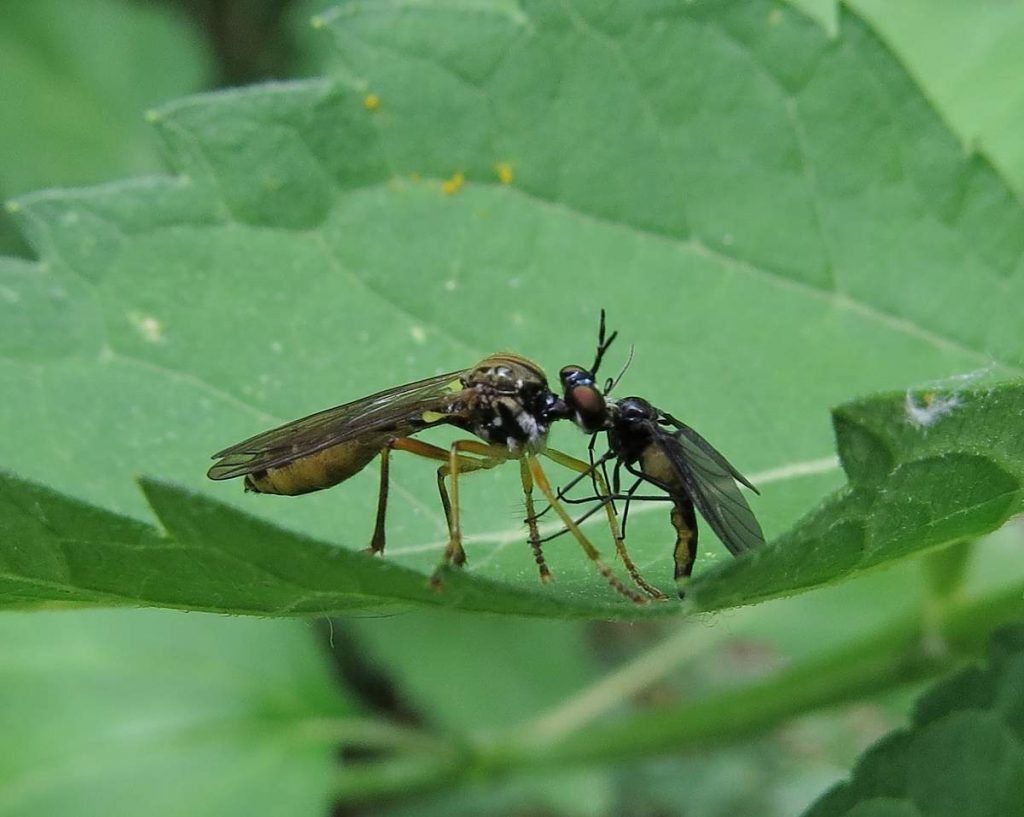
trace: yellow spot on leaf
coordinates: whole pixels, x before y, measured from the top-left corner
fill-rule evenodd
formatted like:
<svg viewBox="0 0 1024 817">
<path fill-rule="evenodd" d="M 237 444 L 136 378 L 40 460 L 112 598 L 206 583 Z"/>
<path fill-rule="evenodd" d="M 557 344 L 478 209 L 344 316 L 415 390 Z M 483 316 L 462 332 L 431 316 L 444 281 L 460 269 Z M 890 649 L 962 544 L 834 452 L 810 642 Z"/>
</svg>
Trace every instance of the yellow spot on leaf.
<svg viewBox="0 0 1024 817">
<path fill-rule="evenodd" d="M 369 93 L 364 98 L 363 103 L 365 108 L 370 111 L 375 111 L 379 109 L 380 105 L 380 96 L 374 93 Z"/>
<path fill-rule="evenodd" d="M 461 189 L 465 182 L 465 175 L 460 170 L 443 182 L 441 186 L 442 192 L 448 195 L 453 195 Z"/>
<path fill-rule="evenodd" d="M 514 176 L 513 170 L 511 164 L 507 162 L 499 162 L 495 167 L 496 173 L 501 184 L 508 184 L 513 180 Z"/>
<path fill-rule="evenodd" d="M 151 343 L 158 343 L 163 342 L 164 338 L 163 333 L 163 328 L 158 319 L 153 316 L 135 312 L 129 312 L 127 315 L 128 320 L 145 340 Z"/>
</svg>

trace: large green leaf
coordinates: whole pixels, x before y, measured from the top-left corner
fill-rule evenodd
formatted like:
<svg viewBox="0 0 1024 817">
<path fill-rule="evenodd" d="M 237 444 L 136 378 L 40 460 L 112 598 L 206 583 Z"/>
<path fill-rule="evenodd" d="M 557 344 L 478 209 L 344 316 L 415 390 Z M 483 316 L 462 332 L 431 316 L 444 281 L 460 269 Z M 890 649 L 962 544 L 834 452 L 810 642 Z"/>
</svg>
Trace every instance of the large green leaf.
<svg viewBox="0 0 1024 817">
<path fill-rule="evenodd" d="M 274 527 L 227 506 L 169 485 L 149 482 L 143 486 L 169 536 L 163 537 L 152 527 L 79 502 L 16 478 L 0 476 L 0 591 L 0 608 L 38 607 L 56 602 L 107 605 L 146 605 L 224 612 L 281 616 L 364 610 L 378 611 L 412 603 L 541 616 L 579 616 L 612 615 L 622 607 L 611 592 L 602 588 L 557 594 L 526 591 L 455 571 L 446 575 L 444 593 L 429 587 L 424 574 L 366 554 L 352 552 Z M 668 614 L 669 605 L 655 605 L 640 609 Z"/>
<path fill-rule="evenodd" d="M 979 817 L 1019 814 L 1024 800 L 1024 628 L 1002 630 L 994 640 L 987 666 L 970 669 L 939 684 L 919 700 L 911 727 L 892 734 L 864 755 L 849 782 L 831 791 L 806 813 L 811 817 L 920 815 Z"/>
<path fill-rule="evenodd" d="M 262 87 L 176 102 L 154 118 L 178 175 L 85 191 L 38 194 L 17 207 L 41 264 L 0 263 L 0 388 L 19 397 L 0 405 L 0 459 L 15 472 L 120 514 L 153 519 L 130 477 L 147 472 L 221 498 L 323 541 L 361 549 L 369 533 L 376 479 L 369 472 L 336 490 L 298 500 L 244 496 L 204 480 L 205 459 L 213 450 L 277 422 L 426 374 L 466 366 L 497 348 L 514 348 L 551 366 L 591 359 L 596 311 L 604 304 L 637 353 L 620 389 L 643 394 L 695 425 L 766 489 L 755 508 L 776 535 L 837 483 L 825 409 L 852 396 L 992 364 L 999 374 L 1020 372 L 1024 348 L 1014 305 L 1021 296 L 1024 213 L 986 162 L 965 155 L 883 45 L 855 18 L 846 16 L 834 40 L 796 13 L 767 3 L 587 5 L 492 4 L 467 12 L 446 4 L 349 4 L 320 23 L 337 41 L 338 69 L 325 80 Z M 548 547 L 558 589 L 540 594 L 522 530 L 515 468 L 464 481 L 470 574 L 509 585 L 530 606 L 606 609 L 616 603 L 568 539 Z M 398 460 L 387 567 L 432 568 L 446 538 L 430 464 Z M 629 539 L 636 559 L 657 583 L 670 577 L 670 528 L 661 512 L 634 515 Z M 582 452 L 580 436 L 558 429 L 553 444 Z M 699 572 L 718 554 L 709 540 Z"/>
<path fill-rule="evenodd" d="M 4 601 L 10 607 L 54 601 L 158 605 L 240 613 L 291 615 L 378 608 L 407 602 L 541 616 L 624 616 L 672 613 L 680 608 L 673 600 L 640 608 L 617 596 L 594 575 L 584 582 L 526 588 L 459 571 L 447 571 L 443 594 L 429 588 L 423 574 L 394 563 L 290 533 L 208 499 L 160 483 L 144 482 L 146 493 L 168 536 L 163 538 L 146 525 L 82 504 L 9 477 L 0 498 Z M 933 548 L 974 539 L 993 530 L 1020 509 L 1024 479 L 1024 442 L 1017 423 L 1024 412 L 1024 384 L 1007 384 L 979 390 L 933 393 L 930 412 L 918 417 L 914 394 L 891 395 L 844 407 L 836 412 L 838 442 L 850 483 L 776 541 L 700 575 L 689 589 L 690 604 L 702 610 L 718 609 L 808 589 Z"/>
</svg>

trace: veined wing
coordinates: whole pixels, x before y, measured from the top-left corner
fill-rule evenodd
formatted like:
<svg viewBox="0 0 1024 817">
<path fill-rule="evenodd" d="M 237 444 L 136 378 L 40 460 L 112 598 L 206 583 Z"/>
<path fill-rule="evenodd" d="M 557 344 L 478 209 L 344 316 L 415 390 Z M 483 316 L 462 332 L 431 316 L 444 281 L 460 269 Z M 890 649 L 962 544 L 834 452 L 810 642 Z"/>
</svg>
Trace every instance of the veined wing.
<svg viewBox="0 0 1024 817">
<path fill-rule="evenodd" d="M 349 403 L 330 408 L 261 433 L 222 450 L 212 456 L 219 461 L 208 470 L 208 478 L 216 480 L 228 479 L 278 466 L 337 444 L 368 434 L 405 436 L 428 426 L 448 422 L 461 415 L 447 412 L 445 399 L 462 391 L 461 377 L 464 371 L 446 373 L 382 391 Z M 431 411 L 445 414 L 436 418 L 428 416 Z"/>
<path fill-rule="evenodd" d="M 669 460 L 680 477 L 695 506 L 721 540 L 733 555 L 765 543 L 763 532 L 748 503 L 737 485 L 737 481 L 753 489 L 752 485 L 709 443 L 689 426 L 676 422 L 677 431 L 673 434 L 652 424 L 653 439 Z"/>
<path fill-rule="evenodd" d="M 696 431 L 670 414 L 659 412 L 664 422 L 674 427 L 720 466 L 726 470 L 734 479 L 757 494 L 759 494 L 758 489 L 751 483 L 716 449 Z"/>
</svg>

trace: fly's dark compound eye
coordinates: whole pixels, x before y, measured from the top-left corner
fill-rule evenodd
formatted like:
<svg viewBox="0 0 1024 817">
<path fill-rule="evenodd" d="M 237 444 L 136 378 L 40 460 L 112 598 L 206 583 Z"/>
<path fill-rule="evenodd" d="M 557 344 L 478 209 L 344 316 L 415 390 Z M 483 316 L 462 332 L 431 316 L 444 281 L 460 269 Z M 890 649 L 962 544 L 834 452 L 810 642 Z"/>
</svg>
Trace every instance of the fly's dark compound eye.
<svg viewBox="0 0 1024 817">
<path fill-rule="evenodd" d="M 595 379 L 593 374 L 589 371 L 579 366 L 570 365 L 562 368 L 559 375 L 563 388 L 567 391 L 578 386 L 593 386 Z"/>
</svg>

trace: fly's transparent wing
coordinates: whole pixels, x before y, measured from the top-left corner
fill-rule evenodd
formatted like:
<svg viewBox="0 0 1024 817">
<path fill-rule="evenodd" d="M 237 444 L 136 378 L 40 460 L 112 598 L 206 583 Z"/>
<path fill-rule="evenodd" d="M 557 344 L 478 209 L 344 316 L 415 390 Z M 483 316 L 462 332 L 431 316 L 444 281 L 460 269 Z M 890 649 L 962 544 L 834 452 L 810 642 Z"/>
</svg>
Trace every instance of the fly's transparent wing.
<svg viewBox="0 0 1024 817">
<path fill-rule="evenodd" d="M 461 380 L 464 370 L 444 374 L 379 392 L 364 398 L 319 412 L 261 433 L 216 453 L 212 459 L 220 460 L 209 469 L 208 478 L 216 480 L 224 480 L 282 465 L 337 444 L 365 435 L 379 435 L 383 441 L 391 436 L 406 436 L 428 426 L 449 422 L 463 415 L 453 410 L 458 400 L 454 399 L 463 389 Z M 431 411 L 445 416 L 425 417 Z"/>
<path fill-rule="evenodd" d="M 751 483 L 716 449 L 696 431 L 669 414 L 661 412 L 661 421 L 674 427 L 694 445 L 701 449 L 704 454 L 716 462 L 720 467 L 724 469 L 737 481 L 759 495 L 757 488 Z"/>
<path fill-rule="evenodd" d="M 730 463 L 699 434 L 690 427 L 680 423 L 675 434 L 671 434 L 656 426 L 652 428 L 654 444 L 658 445 L 677 471 L 695 506 L 721 540 L 734 555 L 764 543 L 763 531 L 737 484 L 737 480 L 748 487 L 754 488 Z"/>
</svg>

